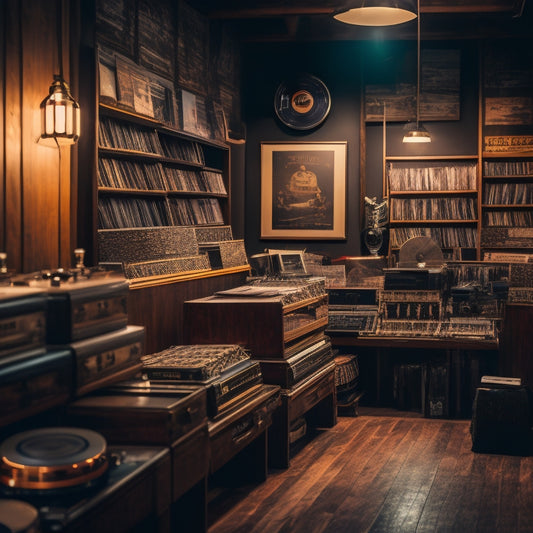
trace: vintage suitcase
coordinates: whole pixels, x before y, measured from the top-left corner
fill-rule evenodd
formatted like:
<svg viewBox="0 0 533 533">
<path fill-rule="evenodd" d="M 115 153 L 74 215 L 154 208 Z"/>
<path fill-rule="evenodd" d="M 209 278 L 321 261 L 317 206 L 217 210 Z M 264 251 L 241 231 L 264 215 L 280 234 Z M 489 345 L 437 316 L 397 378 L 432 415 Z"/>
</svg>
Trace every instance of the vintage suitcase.
<svg viewBox="0 0 533 533">
<path fill-rule="evenodd" d="M 142 367 L 141 357 L 144 351 L 145 328 L 141 326 L 129 325 L 122 329 L 75 342 L 65 346 L 70 348 L 74 356 L 74 390 L 76 397 L 95 390 L 132 377 L 139 372 Z"/>
<path fill-rule="evenodd" d="M 184 345 L 172 346 L 160 352 L 143 356 L 143 370 L 149 379 L 170 379 L 203 381 L 219 375 L 224 370 L 239 362 L 249 359 L 249 354 L 238 345 L 232 344 L 198 344 L 194 345 Z"/>
<path fill-rule="evenodd" d="M 289 388 L 291 387 L 323 366 L 332 361 L 334 356 L 330 340 L 326 338 L 321 341 L 285 360 L 259 360 L 264 382 L 270 384 L 275 384 L 279 385 L 283 388 Z"/>
<path fill-rule="evenodd" d="M 46 292 L 42 290 L 26 287 L 5 286 L 0 288 L 0 358 L 17 353 L 40 348 L 43 354 L 46 350 L 46 307 L 47 303 Z"/>
<path fill-rule="evenodd" d="M 73 361 L 71 351 L 67 349 L 54 350 L 43 353 L 40 348 L 24 352 L 0 359 L 0 425 L 8 424 L 38 413 L 64 403 L 70 399 L 72 392 Z"/>
<path fill-rule="evenodd" d="M 127 325 L 127 302 L 129 286 L 122 276 L 100 279 L 91 279 L 62 284 L 57 287 L 47 287 L 48 298 L 47 307 L 47 343 L 52 344 L 64 344 L 76 341 L 122 328 Z"/>
<path fill-rule="evenodd" d="M 158 444 L 169 445 L 207 421 L 206 389 L 202 386 L 177 383 L 154 383 L 147 381 L 134 379 L 122 381 L 113 386 L 77 400 L 68 406 L 67 413 L 70 423 L 100 431 L 110 442 L 117 443 Z"/>
<path fill-rule="evenodd" d="M 202 386 L 167 382 L 158 384 L 140 379 L 123 380 L 115 385 L 74 402 L 67 407 L 67 417 L 72 424 L 90 428 L 98 431 L 114 444 L 131 444 L 162 445 L 170 447 L 172 491 L 171 501 L 175 502 L 195 486 L 202 487 L 208 473 L 209 459 L 209 442 L 206 407 L 206 389 Z M 205 505 L 203 493 L 194 500 L 191 508 L 191 499 L 185 499 L 186 511 L 191 514 L 185 519 L 182 515 L 177 519 L 180 525 L 202 520 Z"/>
<path fill-rule="evenodd" d="M 207 397 L 207 411 L 209 417 L 214 417 L 228 409 L 238 401 L 257 390 L 263 383 L 263 379 L 259 362 L 254 360 L 246 359 L 227 368 L 218 375 L 203 381 L 183 381 L 177 380 L 178 382 L 202 385 L 206 387 Z M 157 379 L 152 378 L 155 383 L 160 383 Z"/>
<path fill-rule="evenodd" d="M 247 394 L 263 382 L 259 363 L 250 360 L 248 353 L 237 344 L 195 344 L 174 346 L 160 352 L 143 357 L 143 373 L 146 378 L 154 382 L 167 381 L 186 383 L 193 383 L 205 386 L 207 390 L 208 415 L 212 417 L 218 414 L 243 394 Z"/>
</svg>

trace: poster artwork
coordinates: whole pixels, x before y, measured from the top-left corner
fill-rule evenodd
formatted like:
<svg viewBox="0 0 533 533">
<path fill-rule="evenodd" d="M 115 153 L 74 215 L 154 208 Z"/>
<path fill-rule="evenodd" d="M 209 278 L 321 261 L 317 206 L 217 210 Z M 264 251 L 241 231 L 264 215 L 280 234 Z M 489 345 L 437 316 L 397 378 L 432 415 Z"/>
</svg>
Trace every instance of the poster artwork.
<svg viewBox="0 0 533 533">
<path fill-rule="evenodd" d="M 274 151 L 272 157 L 272 229 L 279 230 L 291 229 L 296 230 L 332 230 L 334 226 L 334 151 L 307 151 Z"/>
</svg>

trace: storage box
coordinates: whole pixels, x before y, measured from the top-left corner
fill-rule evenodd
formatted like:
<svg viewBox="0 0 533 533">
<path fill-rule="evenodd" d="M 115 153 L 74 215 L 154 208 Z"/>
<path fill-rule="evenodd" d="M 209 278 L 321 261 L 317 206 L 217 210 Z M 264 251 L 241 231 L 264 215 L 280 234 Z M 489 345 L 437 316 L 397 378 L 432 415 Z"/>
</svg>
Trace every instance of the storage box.
<svg viewBox="0 0 533 533">
<path fill-rule="evenodd" d="M 8 286 L 0 288 L 0 358 L 41 347 L 42 354 L 46 351 L 46 313 L 47 299 L 45 291 L 27 287 L 19 287 Z"/>
</svg>

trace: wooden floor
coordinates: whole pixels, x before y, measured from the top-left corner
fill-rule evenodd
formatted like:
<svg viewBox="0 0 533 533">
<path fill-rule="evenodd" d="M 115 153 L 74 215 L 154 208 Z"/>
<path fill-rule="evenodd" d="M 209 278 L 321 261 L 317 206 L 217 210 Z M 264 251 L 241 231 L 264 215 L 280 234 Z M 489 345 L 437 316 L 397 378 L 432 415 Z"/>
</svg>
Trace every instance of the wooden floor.
<svg viewBox="0 0 533 533">
<path fill-rule="evenodd" d="M 290 469 L 271 471 L 266 482 L 236 489 L 210 503 L 210 533 L 246 533 L 385 532 L 533 532 L 533 457 L 521 457 L 472 453 L 468 420 L 426 419 L 418 417 L 388 416 L 361 408 L 358 417 L 340 417 L 335 427 L 318 433 L 292 457 Z"/>
</svg>

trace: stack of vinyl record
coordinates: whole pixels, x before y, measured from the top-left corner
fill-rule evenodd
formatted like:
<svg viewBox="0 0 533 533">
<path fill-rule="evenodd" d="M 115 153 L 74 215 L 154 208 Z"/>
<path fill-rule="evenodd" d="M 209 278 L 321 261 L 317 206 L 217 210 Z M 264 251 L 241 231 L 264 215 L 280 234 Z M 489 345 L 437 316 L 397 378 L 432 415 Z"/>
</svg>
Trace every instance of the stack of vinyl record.
<svg viewBox="0 0 533 533">
<path fill-rule="evenodd" d="M 241 346 L 233 344 L 202 344 L 173 346 L 160 352 L 143 357 L 143 376 L 152 382 L 169 381 L 202 384 L 207 388 L 207 407 L 209 416 L 214 417 L 257 390 L 264 383 L 259 362 L 251 359 L 249 355 Z"/>
</svg>

